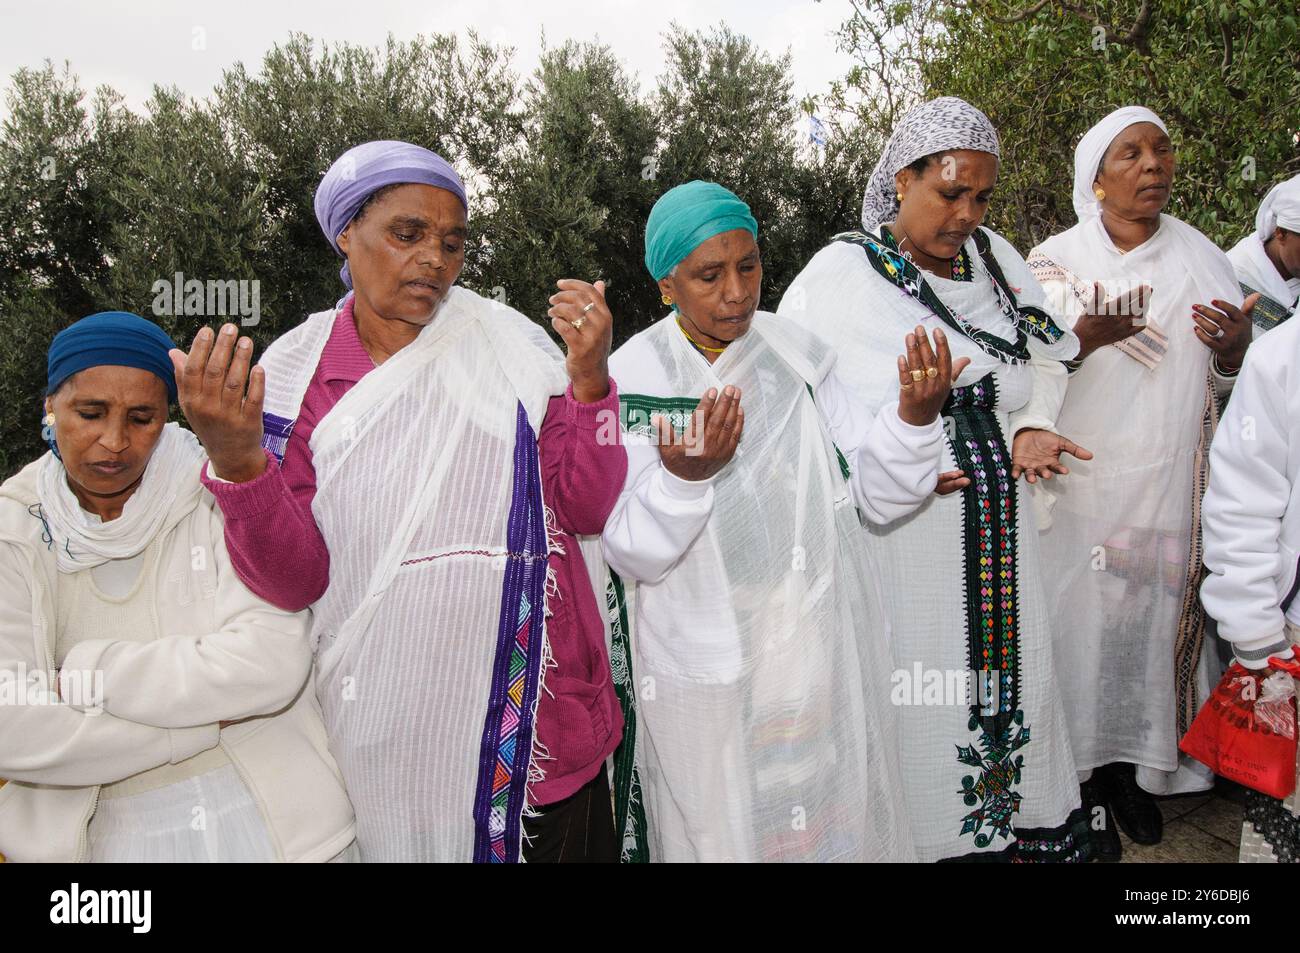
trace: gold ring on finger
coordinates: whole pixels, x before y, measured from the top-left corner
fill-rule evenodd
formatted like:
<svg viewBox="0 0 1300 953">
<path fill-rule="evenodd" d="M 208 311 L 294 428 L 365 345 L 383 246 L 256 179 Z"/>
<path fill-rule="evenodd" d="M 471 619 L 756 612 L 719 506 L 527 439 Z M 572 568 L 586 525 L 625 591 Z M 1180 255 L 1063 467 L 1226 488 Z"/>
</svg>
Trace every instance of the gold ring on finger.
<svg viewBox="0 0 1300 953">
<path fill-rule="evenodd" d="M 923 380 L 924 380 L 926 375 L 924 371 L 917 369 L 910 370 L 912 381 L 918 383 Z"/>
<path fill-rule="evenodd" d="M 585 315 L 589 313 L 595 306 L 595 301 L 587 303 L 582 310 L 582 314 Z"/>
<path fill-rule="evenodd" d="M 580 330 L 587 318 L 584 317 L 578 317 L 571 322 L 572 327 L 576 330 Z"/>
<path fill-rule="evenodd" d="M 928 367 L 925 372 L 925 376 L 930 379 L 935 379 L 938 375 L 938 369 L 935 367 Z"/>
</svg>

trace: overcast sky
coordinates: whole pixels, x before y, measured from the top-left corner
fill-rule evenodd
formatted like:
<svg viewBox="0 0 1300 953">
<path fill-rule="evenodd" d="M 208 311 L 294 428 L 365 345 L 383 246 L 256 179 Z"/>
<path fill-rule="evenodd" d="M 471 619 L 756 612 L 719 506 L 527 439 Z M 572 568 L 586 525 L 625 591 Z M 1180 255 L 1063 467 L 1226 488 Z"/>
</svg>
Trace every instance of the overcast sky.
<svg viewBox="0 0 1300 953">
<path fill-rule="evenodd" d="M 548 46 L 568 39 L 599 40 L 610 45 L 646 90 L 663 70 L 661 34 L 673 20 L 689 28 L 702 28 L 724 22 L 775 55 L 790 49 L 797 95 L 822 93 L 831 80 L 843 76 L 852 62 L 836 49 L 832 33 L 849 12 L 848 0 L 637 0 L 605 0 L 591 4 L 563 0 L 467 0 L 455 4 L 437 0 L 225 0 L 73 0 L 38 3 L 1 0 L 0 65 L 5 81 L 17 68 L 67 60 L 88 91 L 103 82 L 115 87 L 136 108 L 147 99 L 154 84 L 173 85 L 194 96 L 206 96 L 219 81 L 222 69 L 237 61 L 256 67 L 266 50 L 296 30 L 327 41 L 381 46 L 390 32 L 402 40 L 420 33 L 478 31 L 484 38 L 516 48 L 515 67 L 526 73 L 536 65 L 544 29 Z M 202 35 L 205 48 L 195 49 L 195 37 Z"/>
</svg>

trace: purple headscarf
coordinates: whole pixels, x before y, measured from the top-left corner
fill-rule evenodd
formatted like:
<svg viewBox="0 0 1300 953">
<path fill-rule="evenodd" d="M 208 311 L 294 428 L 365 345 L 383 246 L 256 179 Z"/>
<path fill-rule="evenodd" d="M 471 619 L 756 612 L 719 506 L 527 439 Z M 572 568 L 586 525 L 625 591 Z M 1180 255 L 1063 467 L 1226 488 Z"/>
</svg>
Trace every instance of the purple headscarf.
<svg viewBox="0 0 1300 953">
<path fill-rule="evenodd" d="M 351 148 L 335 161 L 323 178 L 314 196 L 314 209 L 317 220 L 328 241 L 340 257 L 344 257 L 336 240 L 370 195 L 388 185 L 413 183 L 430 185 L 453 193 L 467 209 L 467 201 L 463 183 L 451 165 L 440 156 L 425 148 L 402 141 L 385 140 L 370 142 Z M 346 261 L 339 274 L 346 287 L 353 288 L 350 273 Z"/>
</svg>

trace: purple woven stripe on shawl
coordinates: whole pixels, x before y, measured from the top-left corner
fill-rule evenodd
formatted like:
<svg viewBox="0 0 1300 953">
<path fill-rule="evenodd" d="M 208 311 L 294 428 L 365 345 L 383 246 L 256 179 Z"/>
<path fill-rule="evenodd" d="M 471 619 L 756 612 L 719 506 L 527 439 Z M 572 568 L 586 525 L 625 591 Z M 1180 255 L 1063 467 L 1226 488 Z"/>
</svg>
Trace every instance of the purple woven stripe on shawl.
<svg viewBox="0 0 1300 953">
<path fill-rule="evenodd" d="M 473 811 L 475 826 L 474 862 L 518 861 L 521 824 L 533 738 L 533 714 L 538 692 L 542 652 L 545 586 L 548 550 L 536 438 L 523 407 L 518 404 L 512 498 L 507 529 L 507 547 L 510 554 L 505 571 L 491 689 L 480 752 L 479 771 Z M 520 630 L 520 617 L 525 597 L 530 611 L 524 688 L 517 729 L 512 735 L 512 756 L 508 759 L 509 789 L 504 829 L 495 839 L 504 839 L 504 854 L 494 851 L 491 824 L 492 795 L 499 756 L 502 752 L 502 724 L 507 711 L 510 661 Z"/>
<path fill-rule="evenodd" d="M 264 434 L 262 440 L 262 446 L 274 455 L 278 463 L 283 464 L 287 443 L 297 419 L 287 419 L 264 411 L 263 416 Z"/>
</svg>

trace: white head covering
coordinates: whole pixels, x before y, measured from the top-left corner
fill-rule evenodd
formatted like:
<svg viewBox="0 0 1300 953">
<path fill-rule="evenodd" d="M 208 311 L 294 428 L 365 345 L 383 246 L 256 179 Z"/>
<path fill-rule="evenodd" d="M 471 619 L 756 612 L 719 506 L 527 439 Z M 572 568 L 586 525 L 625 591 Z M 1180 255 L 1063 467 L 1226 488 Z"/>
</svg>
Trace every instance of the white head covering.
<svg viewBox="0 0 1300 953">
<path fill-rule="evenodd" d="M 922 157 L 949 150 L 966 149 L 987 152 L 1000 157 L 998 134 L 986 114 L 958 97 L 941 97 L 918 105 L 908 112 L 893 131 L 869 180 L 863 201 L 862 224 L 869 231 L 882 222 L 890 220 L 899 212 L 894 177 L 901 170 Z"/>
<path fill-rule="evenodd" d="M 1266 242 L 1278 226 L 1291 231 L 1300 232 L 1300 174 L 1273 186 L 1260 205 L 1255 220 L 1255 234 L 1261 242 Z"/>
<path fill-rule="evenodd" d="M 1075 162 L 1073 196 L 1073 204 L 1080 223 L 1100 215 L 1100 205 L 1094 194 L 1093 185 L 1102 160 L 1108 147 L 1123 130 L 1134 124 L 1145 122 L 1153 123 L 1167 134 L 1168 130 L 1164 122 L 1150 109 L 1140 106 L 1125 106 L 1114 110 L 1085 133 L 1075 150 Z"/>
</svg>

